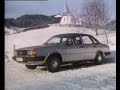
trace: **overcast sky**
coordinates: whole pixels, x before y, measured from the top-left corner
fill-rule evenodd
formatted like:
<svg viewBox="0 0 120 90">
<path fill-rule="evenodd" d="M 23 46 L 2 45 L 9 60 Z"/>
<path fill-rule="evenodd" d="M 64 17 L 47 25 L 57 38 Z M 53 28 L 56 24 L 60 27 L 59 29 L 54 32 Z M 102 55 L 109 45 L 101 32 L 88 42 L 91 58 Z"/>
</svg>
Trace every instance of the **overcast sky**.
<svg viewBox="0 0 120 90">
<path fill-rule="evenodd" d="M 15 0 L 17 1 L 12 0 L 14 1 L 10 0 L 12 1 L 8 0 L 10 1 L 5 1 L 5 17 L 8 18 L 8 17 L 11 18 L 15 18 L 25 14 L 38 14 L 51 15 L 60 14 L 64 12 L 65 4 L 65 0 L 56 0 L 36 1 L 38 0 L 34 1 L 21 1 L 23 0 L 19 1 Z M 80 12 L 80 10 L 85 0 L 67 0 L 68 5 L 71 11 L 74 13 L 78 11 Z M 108 5 L 109 5 L 110 11 L 112 15 L 111 17 L 114 18 L 116 18 L 116 0 L 105 0 Z"/>
</svg>

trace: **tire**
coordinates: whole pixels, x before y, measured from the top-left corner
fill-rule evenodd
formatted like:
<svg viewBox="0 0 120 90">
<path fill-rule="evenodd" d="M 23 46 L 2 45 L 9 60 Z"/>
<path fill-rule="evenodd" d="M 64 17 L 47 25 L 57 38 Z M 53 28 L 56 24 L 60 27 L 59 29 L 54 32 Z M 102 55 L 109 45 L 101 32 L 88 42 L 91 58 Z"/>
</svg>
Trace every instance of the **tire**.
<svg viewBox="0 0 120 90">
<path fill-rule="evenodd" d="M 37 66 L 35 65 L 26 65 L 25 64 L 26 68 L 31 69 L 36 69 Z"/>
<path fill-rule="evenodd" d="M 97 53 L 95 60 L 95 64 L 99 65 L 103 63 L 104 59 L 103 54 L 101 53 Z"/>
<path fill-rule="evenodd" d="M 59 58 L 55 56 L 51 56 L 53 57 L 49 57 L 47 63 L 47 67 L 49 72 L 55 72 L 59 71 L 60 65 L 61 65 L 60 58 Z"/>
</svg>

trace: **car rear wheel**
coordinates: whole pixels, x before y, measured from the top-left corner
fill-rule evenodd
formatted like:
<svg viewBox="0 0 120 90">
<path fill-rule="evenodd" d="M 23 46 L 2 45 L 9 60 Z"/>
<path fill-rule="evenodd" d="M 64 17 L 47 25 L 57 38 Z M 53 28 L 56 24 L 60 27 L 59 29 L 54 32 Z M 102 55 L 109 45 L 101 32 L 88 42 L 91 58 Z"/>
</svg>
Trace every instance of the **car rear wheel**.
<svg viewBox="0 0 120 90">
<path fill-rule="evenodd" d="M 37 66 L 35 65 L 26 65 L 25 64 L 26 68 L 31 69 L 36 69 Z"/>
<path fill-rule="evenodd" d="M 48 71 L 52 72 L 56 72 L 59 71 L 59 70 L 61 63 L 59 58 L 55 56 L 53 56 L 49 58 L 47 62 L 47 65 Z"/>
<path fill-rule="evenodd" d="M 95 60 L 95 64 L 97 64 L 98 65 L 103 63 L 104 58 L 102 53 L 97 53 Z"/>
</svg>

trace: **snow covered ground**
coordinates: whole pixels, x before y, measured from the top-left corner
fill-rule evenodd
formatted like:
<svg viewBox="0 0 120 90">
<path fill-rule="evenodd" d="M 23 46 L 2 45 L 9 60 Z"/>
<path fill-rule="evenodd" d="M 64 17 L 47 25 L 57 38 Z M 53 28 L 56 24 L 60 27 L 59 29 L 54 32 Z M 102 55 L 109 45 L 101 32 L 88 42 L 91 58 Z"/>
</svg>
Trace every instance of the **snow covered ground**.
<svg viewBox="0 0 120 90">
<path fill-rule="evenodd" d="M 64 33 L 75 33 L 79 31 L 81 33 L 87 33 L 92 35 L 102 42 L 105 43 L 106 43 L 105 34 L 103 34 L 104 32 L 104 30 L 99 30 L 100 35 L 99 36 L 95 36 L 95 32 L 89 29 L 84 28 L 66 27 L 62 27 L 50 26 L 50 27 L 42 29 L 37 29 L 32 31 L 22 32 L 17 34 L 5 35 L 5 53 L 6 57 L 5 62 L 5 89 L 8 90 L 115 90 L 116 88 L 116 32 L 114 31 L 107 31 L 110 44 L 109 44 L 112 55 L 108 57 L 107 58 L 104 64 L 102 65 L 95 66 L 95 65 L 91 63 L 85 64 L 84 63 L 79 65 L 80 66 L 71 66 L 73 65 L 62 66 L 60 72 L 55 73 L 51 73 L 46 71 L 46 68 L 42 67 L 38 67 L 37 69 L 33 70 L 29 70 L 22 64 L 20 64 L 12 60 L 13 52 L 13 47 L 15 43 L 16 48 L 26 47 L 29 46 L 40 45 L 44 43 L 47 39 L 54 35 Z"/>
<path fill-rule="evenodd" d="M 20 28 L 14 27 L 9 28 L 5 27 L 6 36 L 7 35 L 9 35 L 21 32 L 25 29 L 24 28 Z"/>
</svg>

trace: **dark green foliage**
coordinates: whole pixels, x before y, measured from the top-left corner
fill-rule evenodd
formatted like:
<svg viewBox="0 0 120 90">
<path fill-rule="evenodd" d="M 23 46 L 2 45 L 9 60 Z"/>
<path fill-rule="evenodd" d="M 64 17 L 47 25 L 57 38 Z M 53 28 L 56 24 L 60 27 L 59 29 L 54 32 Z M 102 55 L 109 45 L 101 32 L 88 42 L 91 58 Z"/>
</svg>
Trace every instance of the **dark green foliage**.
<svg viewBox="0 0 120 90">
<path fill-rule="evenodd" d="M 5 26 L 8 28 L 10 28 L 10 26 L 16 26 L 15 21 L 15 19 L 11 18 L 6 18 L 5 21 Z"/>
<path fill-rule="evenodd" d="M 52 16 L 41 15 L 35 14 L 37 15 L 23 15 L 15 19 L 9 18 L 10 19 L 5 19 L 5 26 L 9 28 L 11 26 L 13 26 L 23 28 L 30 27 L 30 26 L 45 25 L 50 24 L 59 23 L 61 18 L 55 18 L 53 14 Z"/>
</svg>

